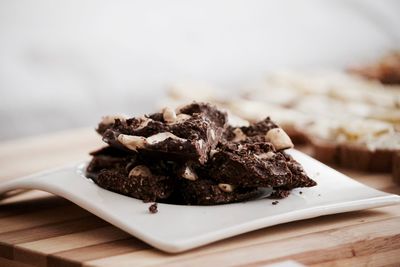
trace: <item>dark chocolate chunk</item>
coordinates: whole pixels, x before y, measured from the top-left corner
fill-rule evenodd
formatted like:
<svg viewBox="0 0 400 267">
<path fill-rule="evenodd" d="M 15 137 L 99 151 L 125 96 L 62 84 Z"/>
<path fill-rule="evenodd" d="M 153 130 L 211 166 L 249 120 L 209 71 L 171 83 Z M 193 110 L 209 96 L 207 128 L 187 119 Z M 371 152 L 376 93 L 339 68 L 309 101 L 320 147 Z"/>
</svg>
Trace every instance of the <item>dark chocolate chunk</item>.
<svg viewBox="0 0 400 267">
<path fill-rule="evenodd" d="M 136 162 L 137 156 L 124 152 L 126 151 L 116 149 L 112 147 L 106 147 L 90 153 L 93 157 L 86 169 L 86 175 L 90 178 L 96 178 L 100 171 L 104 169 L 115 169 L 124 168 L 129 165 L 130 162 Z"/>
<path fill-rule="evenodd" d="M 197 160 L 203 164 L 208 160 L 208 154 L 218 143 L 221 139 L 225 128 L 226 120 L 226 114 L 207 104 L 194 103 L 180 109 L 181 113 L 177 114 L 171 110 L 166 110 L 162 113 L 156 113 L 146 117 L 129 119 L 122 121 L 117 119 L 115 122 L 106 126 L 100 123 L 98 130 L 102 135 L 105 142 L 119 149 L 135 151 L 142 151 L 149 154 L 154 157 L 158 155 L 163 158 L 168 156 L 172 159 L 180 160 L 185 159 Z"/>
<path fill-rule="evenodd" d="M 291 182 L 292 174 L 287 164 L 285 156 L 279 152 L 275 152 L 273 146 L 268 143 L 229 143 L 227 144 L 221 144 L 213 155 L 209 163 L 209 172 L 211 177 L 218 182 L 232 184 L 244 187 L 277 187 L 285 185 Z"/>
<path fill-rule="evenodd" d="M 270 143 L 248 142 L 244 141 L 239 143 L 231 143 L 221 144 L 217 149 L 209 163 L 209 172 L 211 177 L 218 182 L 226 183 L 244 187 L 268 187 L 279 188 L 283 190 L 289 190 L 299 187 L 310 187 L 317 184 L 307 176 L 300 164 L 289 155 L 284 152 L 277 152 Z"/>
<path fill-rule="evenodd" d="M 260 136 L 265 136 L 266 133 L 270 130 L 274 128 L 278 128 L 278 126 L 269 118 L 271 117 L 267 117 L 267 118 L 263 120 L 250 125 L 251 126 L 245 127 L 241 127 L 241 129 L 245 135 L 251 137 Z"/>
<path fill-rule="evenodd" d="M 316 185 L 317 185 L 317 183 L 309 177 L 308 177 L 300 163 L 293 159 L 293 157 L 284 152 L 282 154 L 284 155 L 287 161 L 287 164 L 289 168 L 293 175 L 292 180 L 290 184 L 283 187 L 287 190 L 290 190 L 294 188 L 301 187 L 312 187 Z"/>
<path fill-rule="evenodd" d="M 228 127 L 225 133 L 225 138 L 229 141 L 244 141 L 246 137 L 251 140 L 246 140 L 247 142 L 251 141 L 256 142 L 265 142 L 265 136 L 268 131 L 274 128 L 279 128 L 268 116 L 266 119 L 250 125 L 249 126 L 237 127 L 228 126 Z M 241 134 L 243 136 L 237 136 Z"/>
<path fill-rule="evenodd" d="M 181 108 L 180 107 L 180 112 L 184 114 L 193 115 L 197 113 L 206 114 L 207 117 L 212 121 L 219 127 L 224 128 L 226 128 L 227 119 L 227 115 L 226 112 L 223 112 L 218 109 L 214 106 L 212 106 L 209 104 L 193 102 L 193 103 L 188 105 Z"/>
</svg>

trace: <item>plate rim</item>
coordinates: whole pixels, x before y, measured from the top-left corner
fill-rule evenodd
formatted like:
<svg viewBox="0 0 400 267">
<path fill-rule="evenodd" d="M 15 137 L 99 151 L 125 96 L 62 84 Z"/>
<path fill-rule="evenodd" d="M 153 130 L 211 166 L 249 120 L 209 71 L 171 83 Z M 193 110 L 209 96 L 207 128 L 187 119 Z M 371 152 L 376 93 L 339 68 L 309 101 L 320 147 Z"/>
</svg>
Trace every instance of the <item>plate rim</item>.
<svg viewBox="0 0 400 267">
<path fill-rule="evenodd" d="M 82 165 L 87 163 L 87 161 L 71 164 L 66 167 L 48 170 L 18 179 L 25 182 L 25 188 L 42 190 L 65 198 L 84 209 L 137 238 L 163 251 L 171 253 L 178 253 L 241 234 L 285 223 L 309 219 L 322 216 L 393 205 L 400 203 L 400 196 L 384 192 L 368 186 L 355 180 L 348 176 L 320 162 L 300 151 L 294 150 L 294 154 L 300 154 L 314 163 L 321 164 L 325 168 L 336 175 L 340 175 L 346 180 L 371 191 L 375 191 L 379 195 L 372 197 L 365 197 L 353 200 L 343 201 L 335 203 L 320 204 L 305 208 L 259 218 L 249 219 L 244 222 L 234 224 L 224 229 L 210 230 L 205 233 L 195 233 L 193 236 L 184 238 L 178 237 L 174 239 L 166 240 L 141 229 L 139 224 L 130 225 L 113 216 L 111 212 L 106 211 L 99 209 L 99 205 L 95 203 L 87 201 L 79 195 L 67 190 L 63 190 L 56 186 L 49 186 L 49 184 L 40 183 L 56 173 L 63 175 L 73 175 L 84 181 L 84 175 L 82 178 Z M 203 206 L 187 206 L 158 203 L 160 207 L 168 205 L 171 208 L 182 208 L 205 207 Z M 112 192 L 97 186 L 96 184 L 92 182 L 93 186 L 98 190 L 117 195 L 121 197 L 132 199 L 131 197 Z M 145 204 L 141 200 L 135 199 L 138 204 Z M 253 203 L 250 201 L 243 204 Z"/>
</svg>

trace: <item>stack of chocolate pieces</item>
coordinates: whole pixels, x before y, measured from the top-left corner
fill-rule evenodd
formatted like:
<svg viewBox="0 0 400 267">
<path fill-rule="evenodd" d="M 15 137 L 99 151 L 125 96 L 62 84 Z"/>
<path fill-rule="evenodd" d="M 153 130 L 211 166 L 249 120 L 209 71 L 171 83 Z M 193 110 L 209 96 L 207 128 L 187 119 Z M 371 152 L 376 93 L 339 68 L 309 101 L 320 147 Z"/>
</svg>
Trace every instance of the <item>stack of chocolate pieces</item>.
<svg viewBox="0 0 400 267">
<path fill-rule="evenodd" d="M 315 186 L 315 182 L 307 176 L 300 164 L 283 151 L 294 146 L 286 133 L 268 118 L 245 127 L 232 127 L 227 124 L 227 114 L 208 104 L 194 102 L 177 110 L 166 108 L 161 112 L 137 118 L 127 118 L 120 116 L 112 116 L 104 117 L 97 130 L 108 146 L 92 153 L 93 158 L 87 168 L 87 176 L 102 188 L 149 202 L 158 202 L 193 205 L 209 205 L 243 201 L 259 197 L 264 188 L 273 188 L 272 198 L 282 198 L 287 196 L 293 188 Z"/>
</svg>

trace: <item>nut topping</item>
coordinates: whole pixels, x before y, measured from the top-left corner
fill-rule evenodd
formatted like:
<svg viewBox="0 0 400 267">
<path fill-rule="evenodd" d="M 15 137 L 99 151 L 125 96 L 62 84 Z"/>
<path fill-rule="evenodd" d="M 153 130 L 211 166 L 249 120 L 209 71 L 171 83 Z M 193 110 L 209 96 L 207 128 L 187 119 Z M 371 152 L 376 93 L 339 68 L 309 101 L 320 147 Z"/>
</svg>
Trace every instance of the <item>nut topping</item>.
<svg viewBox="0 0 400 267">
<path fill-rule="evenodd" d="M 119 136 L 118 134 L 117 140 L 123 145 L 128 148 L 132 150 L 137 151 L 138 148 L 143 148 L 146 144 L 146 138 L 141 136 L 134 136 L 130 135 L 120 134 Z"/>
<path fill-rule="evenodd" d="M 293 148 L 294 146 L 290 138 L 284 130 L 280 128 L 273 128 L 267 132 L 265 136 L 266 140 L 272 143 L 276 150 L 282 150 L 290 148 Z"/>
<path fill-rule="evenodd" d="M 263 159 L 268 159 L 272 158 L 275 154 L 274 152 L 270 151 L 269 152 L 256 155 L 255 156 L 256 158 Z"/>
<path fill-rule="evenodd" d="M 165 109 L 163 115 L 163 117 L 167 124 L 173 124 L 182 123 L 191 118 L 191 116 L 187 114 L 177 114 L 171 109 Z"/>
<path fill-rule="evenodd" d="M 198 178 L 197 174 L 193 171 L 193 169 L 188 166 L 186 166 L 182 174 L 182 177 L 189 180 L 194 181 L 198 179 Z"/>
<path fill-rule="evenodd" d="M 140 122 L 139 126 L 135 129 L 137 130 L 142 129 L 148 125 L 149 123 L 149 122 L 153 121 L 153 120 L 144 116 L 140 118 L 139 118 L 140 120 Z"/>
<path fill-rule="evenodd" d="M 186 142 L 187 140 L 179 137 L 171 133 L 167 132 L 163 132 L 148 137 L 127 135 L 121 134 L 117 137 L 118 141 L 126 147 L 132 150 L 137 151 L 137 149 L 144 148 L 146 144 L 150 145 L 153 145 L 160 142 L 164 141 L 169 138 L 171 138 L 182 142 Z"/>
<path fill-rule="evenodd" d="M 224 192 L 228 192 L 228 193 L 233 191 L 234 190 L 234 186 L 229 184 L 221 183 L 217 185 L 219 186 L 218 187 Z"/>
<path fill-rule="evenodd" d="M 177 140 L 182 142 L 186 142 L 187 140 L 188 139 L 181 138 L 169 132 L 163 132 L 147 137 L 146 139 L 147 143 L 152 145 L 157 143 L 162 142 L 169 138 Z"/>
<path fill-rule="evenodd" d="M 185 114 L 181 113 L 183 114 L 178 114 L 174 123 L 181 123 L 191 118 L 191 116 L 187 114 Z"/>
<path fill-rule="evenodd" d="M 177 117 L 177 116 L 174 110 L 170 108 L 165 108 L 163 111 L 163 117 L 164 121 L 166 121 L 168 123 L 174 123 L 176 121 Z"/>
<path fill-rule="evenodd" d="M 137 165 L 139 166 L 135 166 L 131 171 L 130 170 L 129 177 L 139 177 L 137 176 L 149 177 L 151 176 L 151 172 L 149 168 L 147 166 L 143 165 Z"/>
</svg>

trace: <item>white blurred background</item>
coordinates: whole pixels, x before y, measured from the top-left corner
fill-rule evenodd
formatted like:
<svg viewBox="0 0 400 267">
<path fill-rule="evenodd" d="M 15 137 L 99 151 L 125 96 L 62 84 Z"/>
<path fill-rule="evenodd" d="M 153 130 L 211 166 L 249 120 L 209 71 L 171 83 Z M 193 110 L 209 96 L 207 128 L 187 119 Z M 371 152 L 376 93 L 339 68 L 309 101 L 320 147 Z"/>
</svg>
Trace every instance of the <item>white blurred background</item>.
<svg viewBox="0 0 400 267">
<path fill-rule="evenodd" d="M 334 1 L 260 1 L 238 0 L 207 1 L 161 0 L 136 1 L 74 0 L 65 1 L 43 0 L 32 1 L 14 0 L 0 0 L 0 140 L 9 139 L 83 126 L 95 126 L 101 116 L 110 113 L 121 113 L 134 114 L 153 111 L 155 104 L 163 98 L 168 85 L 178 81 L 198 81 L 214 84 L 228 92 L 242 86 L 250 81 L 261 78 L 269 70 L 277 68 L 310 68 L 343 67 L 353 63 L 361 63 L 375 59 L 389 50 L 400 47 L 400 1 L 393 0 L 375 1 L 358 0 Z"/>
</svg>

